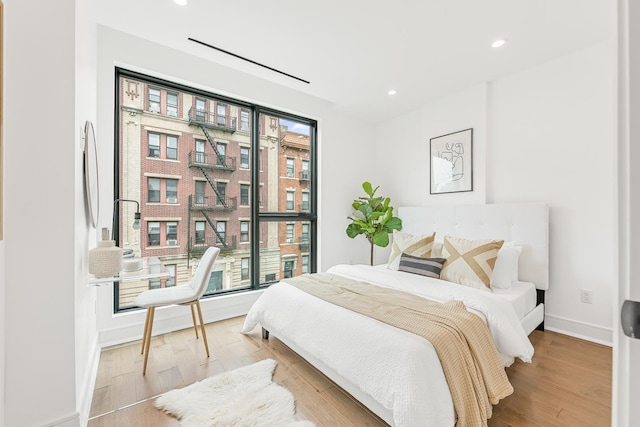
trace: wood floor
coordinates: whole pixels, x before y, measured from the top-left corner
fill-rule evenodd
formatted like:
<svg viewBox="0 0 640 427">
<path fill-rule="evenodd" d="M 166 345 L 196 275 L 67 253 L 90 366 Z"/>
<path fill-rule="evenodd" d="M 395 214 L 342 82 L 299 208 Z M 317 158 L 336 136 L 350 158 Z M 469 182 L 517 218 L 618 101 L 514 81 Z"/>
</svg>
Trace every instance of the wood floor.
<svg viewBox="0 0 640 427">
<path fill-rule="evenodd" d="M 153 397 L 168 390 L 182 387 L 204 378 L 267 358 L 278 360 L 274 381 L 288 388 L 295 396 L 298 417 L 315 422 L 317 426 L 387 426 L 383 422 L 275 338 L 262 341 L 259 327 L 250 335 L 239 334 L 244 316 L 206 325 L 211 357 L 207 359 L 201 340 L 196 340 L 192 328 L 152 338 L 147 375 L 142 377 L 142 359 L 139 342 L 102 350 L 88 427 L 116 426 L 120 427 L 179 426 L 178 421 L 153 407 Z M 506 370 L 515 392 L 495 406 L 489 426 L 610 426 L 611 378 L 611 348 L 551 332 L 534 331 L 530 338 L 536 350 L 532 364 L 517 362 Z"/>
</svg>

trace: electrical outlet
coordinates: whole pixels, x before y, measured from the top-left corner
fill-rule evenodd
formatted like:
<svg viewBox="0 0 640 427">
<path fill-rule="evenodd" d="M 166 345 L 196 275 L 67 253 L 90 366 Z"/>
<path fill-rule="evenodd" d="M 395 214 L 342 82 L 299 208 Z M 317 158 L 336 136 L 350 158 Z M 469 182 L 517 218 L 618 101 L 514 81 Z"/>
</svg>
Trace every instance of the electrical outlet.
<svg viewBox="0 0 640 427">
<path fill-rule="evenodd" d="M 593 302 L 593 292 L 590 290 L 582 289 L 581 292 L 581 299 L 582 303 L 587 303 L 592 304 Z"/>
</svg>

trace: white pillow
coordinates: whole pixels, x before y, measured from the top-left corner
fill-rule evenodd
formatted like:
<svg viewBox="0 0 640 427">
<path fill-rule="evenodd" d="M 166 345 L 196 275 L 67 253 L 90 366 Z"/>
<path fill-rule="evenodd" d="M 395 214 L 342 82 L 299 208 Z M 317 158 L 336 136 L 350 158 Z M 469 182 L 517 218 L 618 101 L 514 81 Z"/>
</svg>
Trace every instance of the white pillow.
<svg viewBox="0 0 640 427">
<path fill-rule="evenodd" d="M 427 235 L 415 235 L 395 230 L 394 229 L 391 252 L 388 261 L 387 269 L 398 270 L 401 256 L 404 253 L 414 256 L 425 258 L 431 257 L 431 254 L 435 233 Z"/>
<path fill-rule="evenodd" d="M 442 240 L 434 240 L 431 253 L 431 257 L 433 258 L 437 258 L 442 256 L 443 242 Z"/>
<path fill-rule="evenodd" d="M 518 281 L 518 265 L 519 257 L 522 251 L 522 246 L 516 245 L 515 242 L 506 242 L 499 251 L 495 265 L 491 282 L 491 287 L 501 289 L 510 289 L 512 282 Z"/>
</svg>

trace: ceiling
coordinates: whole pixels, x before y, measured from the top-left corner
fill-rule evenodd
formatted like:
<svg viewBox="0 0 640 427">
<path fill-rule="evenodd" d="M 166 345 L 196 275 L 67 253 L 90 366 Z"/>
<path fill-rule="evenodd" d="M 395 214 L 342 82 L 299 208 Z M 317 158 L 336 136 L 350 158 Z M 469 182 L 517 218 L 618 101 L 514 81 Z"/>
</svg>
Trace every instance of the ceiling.
<svg viewBox="0 0 640 427">
<path fill-rule="evenodd" d="M 370 122 L 376 122 L 400 115 L 446 94 L 517 72 L 612 38 L 615 33 L 616 1 L 609 0 L 403 0 L 394 2 L 374 0 L 325 0 L 321 1 L 285 0 L 188 0 L 187 6 L 178 6 L 171 0 L 111 0 L 96 2 L 98 23 L 202 57 L 332 102 L 341 113 Z M 305 83 L 189 41 L 191 37 L 311 82 Z M 507 38 L 507 43 L 501 48 L 492 48 L 490 43 L 499 38 Z M 391 88 L 398 91 L 393 97 L 386 94 Z"/>
</svg>

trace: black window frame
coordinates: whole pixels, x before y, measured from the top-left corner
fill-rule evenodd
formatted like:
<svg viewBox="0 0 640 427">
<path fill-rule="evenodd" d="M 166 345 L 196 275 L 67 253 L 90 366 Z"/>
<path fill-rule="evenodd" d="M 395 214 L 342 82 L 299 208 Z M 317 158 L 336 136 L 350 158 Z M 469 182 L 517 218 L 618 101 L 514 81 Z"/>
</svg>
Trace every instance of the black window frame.
<svg viewBox="0 0 640 427">
<path fill-rule="evenodd" d="M 204 110 L 195 114 L 202 113 L 203 118 L 210 114 L 210 103 L 217 102 L 236 107 L 249 113 L 248 131 L 251 147 L 260 149 L 250 149 L 249 161 L 251 182 L 250 187 L 250 271 L 251 285 L 247 288 L 230 290 L 229 292 L 243 292 L 262 288 L 274 283 L 270 279 L 273 273 L 265 273 L 262 282 L 260 271 L 261 254 L 260 239 L 261 226 L 269 223 L 291 221 L 299 222 L 304 221 L 309 222 L 311 239 L 308 251 L 310 273 L 316 272 L 318 255 L 317 247 L 318 215 L 318 124 L 316 120 L 258 104 L 175 82 L 167 79 L 114 66 L 114 176 L 113 180 L 114 192 L 114 200 L 121 197 L 120 181 L 121 167 L 120 148 L 120 135 L 121 121 L 125 120 L 121 106 L 126 95 L 120 91 L 121 79 L 131 78 L 140 80 L 149 87 L 178 93 L 178 105 L 182 95 L 190 94 L 196 107 L 196 100 L 204 100 Z M 282 119 L 296 122 L 309 127 L 309 140 L 310 180 L 307 185 L 310 192 L 310 211 L 261 211 L 261 194 L 262 188 L 260 178 L 263 165 L 261 142 L 265 129 L 260 120 L 263 113 L 276 121 Z M 114 288 L 114 312 L 126 311 L 137 307 L 118 308 L 119 293 L 117 284 Z M 121 220 L 120 215 L 115 218 L 114 233 L 116 244 L 120 244 L 119 228 Z M 233 111 L 228 108 L 224 117 L 228 120 Z M 147 242 L 148 236 L 143 235 L 140 242 L 144 246 Z M 143 219 L 144 232 L 150 224 Z M 210 297 L 227 293 L 227 290 L 215 294 Z M 242 127 L 242 117 L 238 126 Z M 217 108 L 213 114 L 217 116 Z M 187 226 L 194 223 L 188 221 Z M 277 105 L 277 99 L 272 104 Z"/>
</svg>

